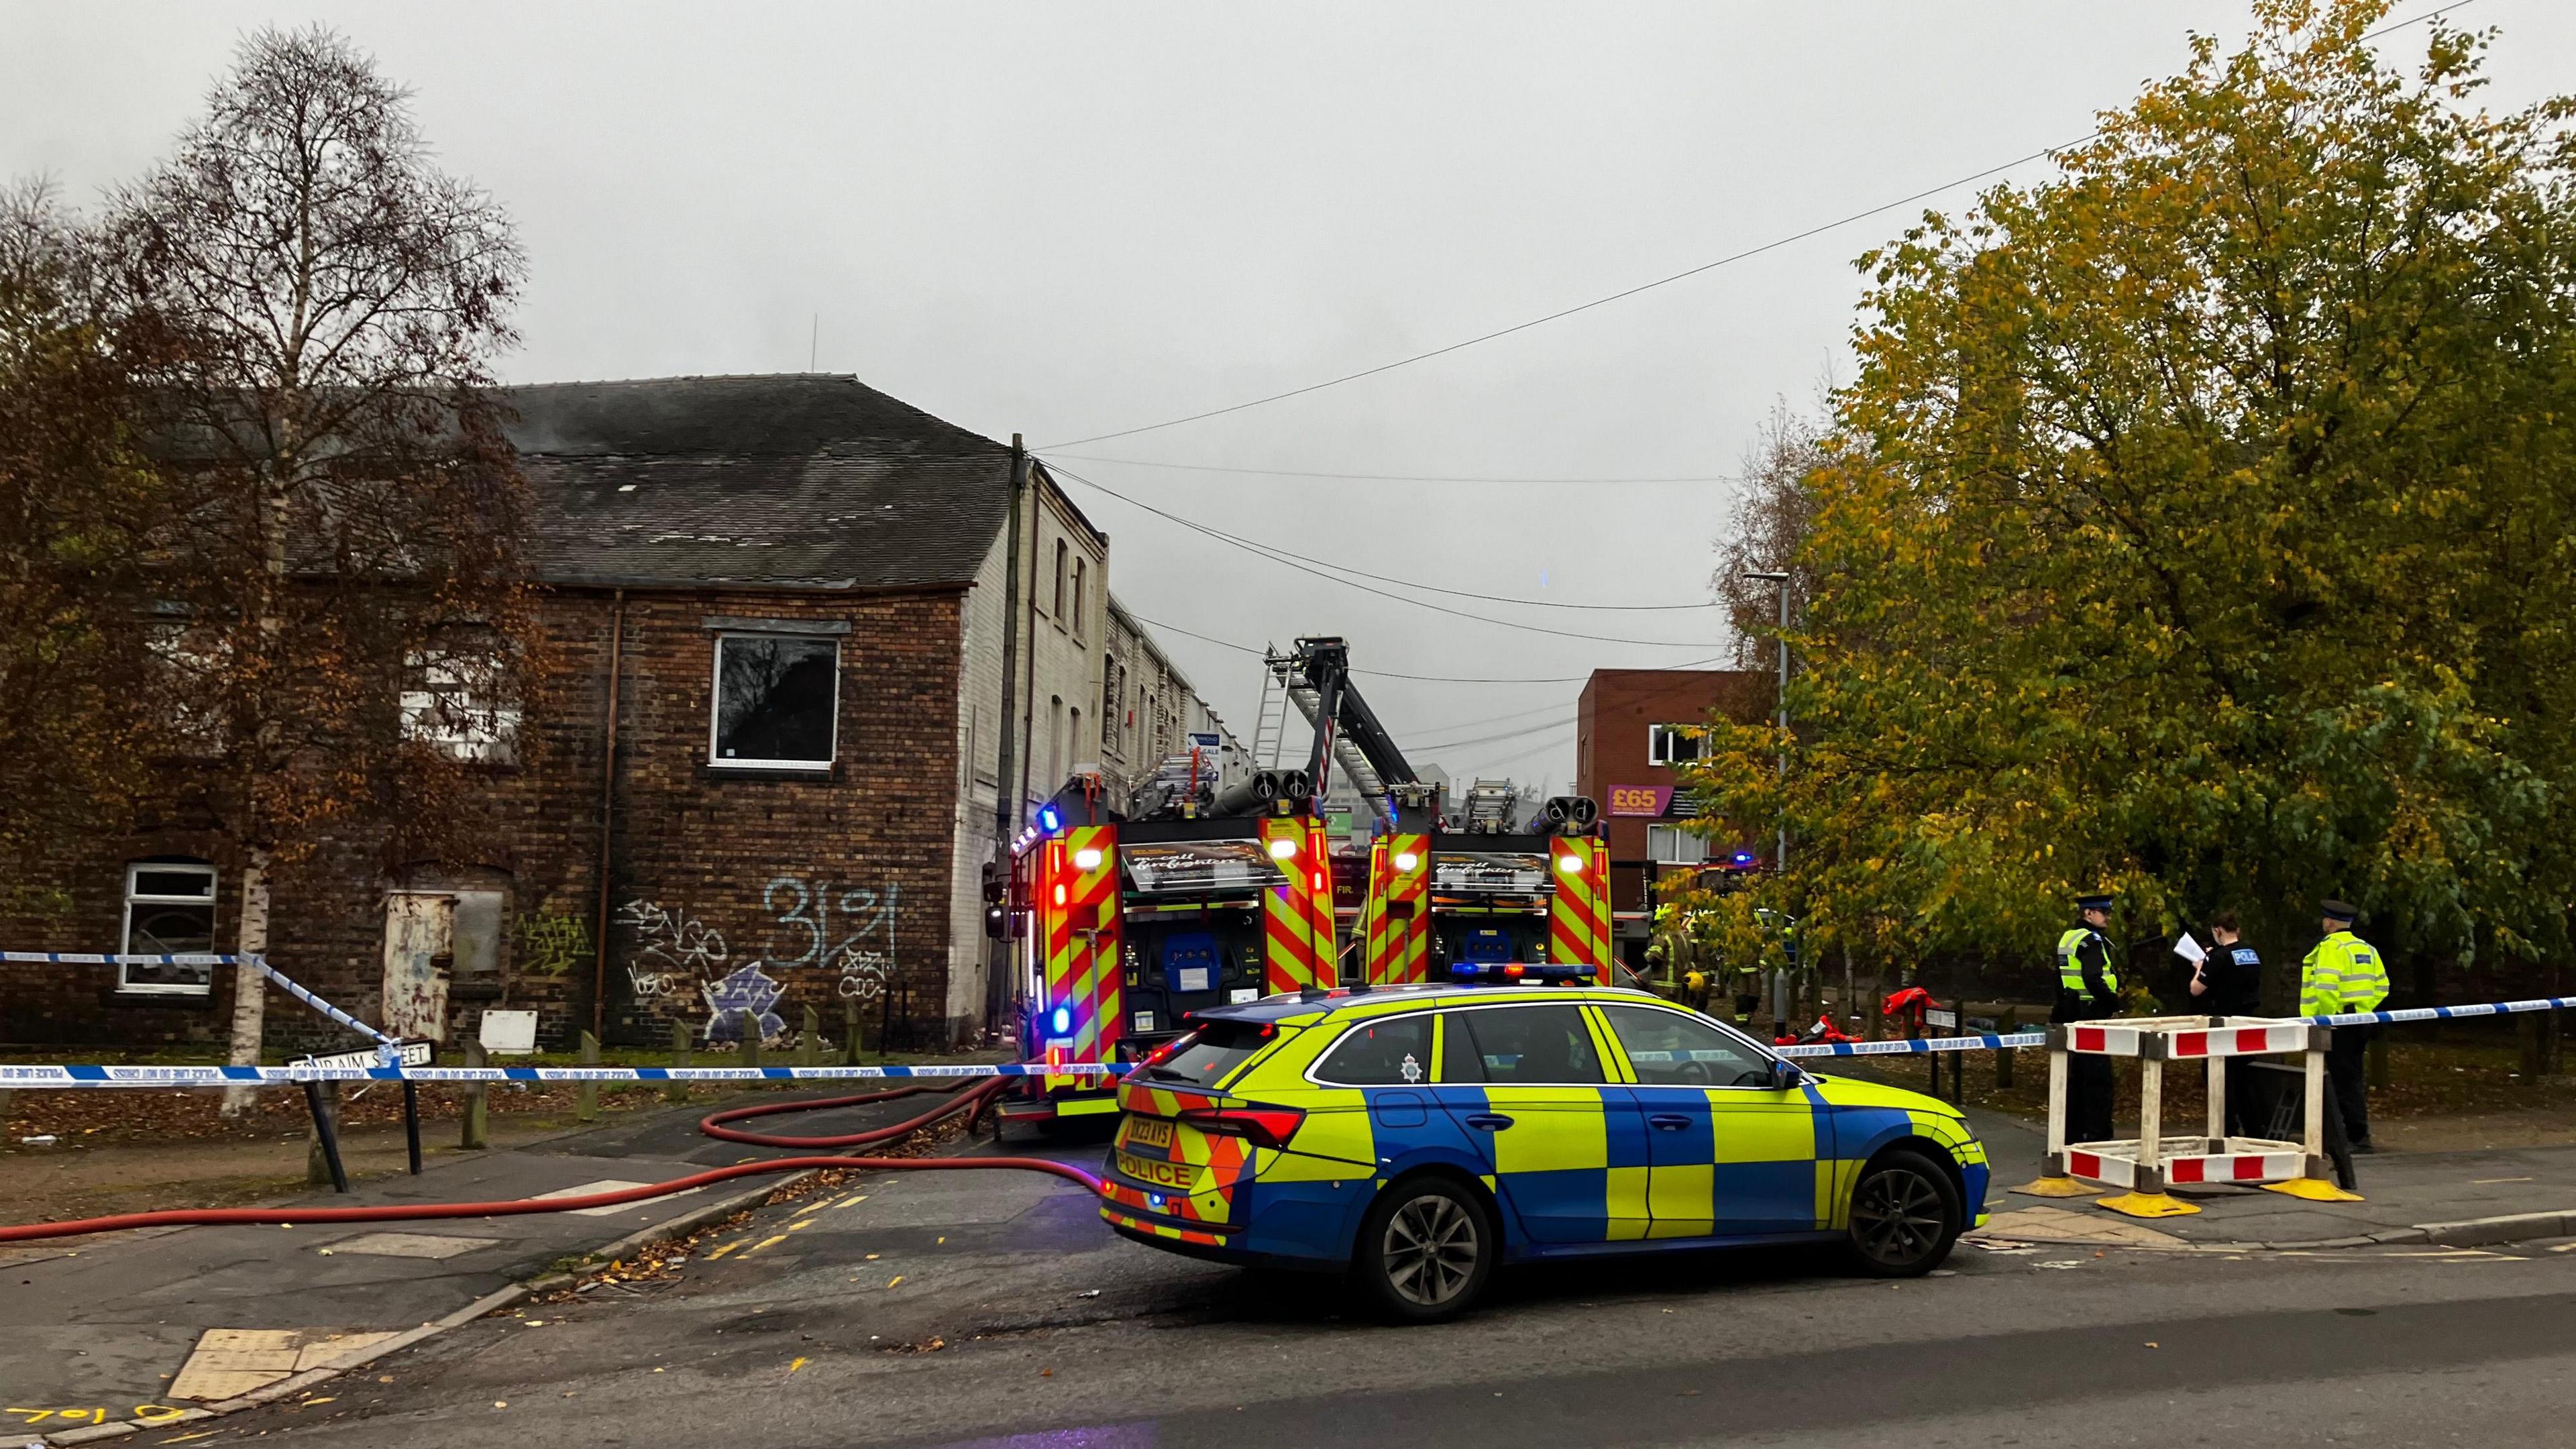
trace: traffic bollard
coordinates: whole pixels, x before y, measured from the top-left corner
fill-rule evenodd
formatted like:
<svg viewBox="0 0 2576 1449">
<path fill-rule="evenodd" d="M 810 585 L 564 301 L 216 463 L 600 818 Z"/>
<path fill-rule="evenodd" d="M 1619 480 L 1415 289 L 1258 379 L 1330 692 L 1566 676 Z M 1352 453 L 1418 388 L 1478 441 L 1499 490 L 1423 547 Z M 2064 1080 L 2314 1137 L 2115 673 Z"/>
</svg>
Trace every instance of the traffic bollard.
<svg viewBox="0 0 2576 1449">
<path fill-rule="evenodd" d="M 487 1084 L 478 1081 L 467 1085 L 461 1115 L 460 1148 L 468 1150 L 485 1149 L 489 1146 Z M 478 1040 L 468 1040 L 465 1050 L 465 1066 L 482 1067 L 487 1063 L 482 1043 Z"/>
<path fill-rule="evenodd" d="M 407 1079 L 402 1084 L 408 1174 L 417 1177 L 423 1172 L 423 1160 L 418 1102 L 418 1084 Z"/>
<path fill-rule="evenodd" d="M 688 1068 L 691 1064 L 692 1033 L 688 1023 L 674 1020 L 671 1024 L 672 1065 L 676 1068 Z M 674 1081 L 666 1084 L 663 1090 L 664 1101 L 674 1103 L 683 1102 L 689 1097 L 689 1089 L 686 1083 Z"/>
<path fill-rule="evenodd" d="M 592 1123 L 598 1120 L 599 1088 L 595 1081 L 583 1081 L 577 1088 L 577 1122 Z M 600 1064 L 600 1046 L 595 1034 L 585 1030 L 580 1033 L 580 1062 L 587 1067 Z"/>
<path fill-rule="evenodd" d="M 822 1065 L 821 1052 L 820 1019 L 815 1009 L 809 1005 L 803 1008 L 797 1064 L 806 1067 L 818 1067 Z"/>
<path fill-rule="evenodd" d="M 742 1023 L 740 1040 L 741 1065 L 758 1070 L 761 1066 L 761 1049 L 762 1045 L 757 1015 L 745 1011 L 742 1015 Z"/>
<path fill-rule="evenodd" d="M 855 997 L 843 997 L 843 1015 L 844 1041 L 842 1053 L 842 1064 L 855 1067 L 861 1064 L 860 1017 L 859 1003 Z"/>
</svg>

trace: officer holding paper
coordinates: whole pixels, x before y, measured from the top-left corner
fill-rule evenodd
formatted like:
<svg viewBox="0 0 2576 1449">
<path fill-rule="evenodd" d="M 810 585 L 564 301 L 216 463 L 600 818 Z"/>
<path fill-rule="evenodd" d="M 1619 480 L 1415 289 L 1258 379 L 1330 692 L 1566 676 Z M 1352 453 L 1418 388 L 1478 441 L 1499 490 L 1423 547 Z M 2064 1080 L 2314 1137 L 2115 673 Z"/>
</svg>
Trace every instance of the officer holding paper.
<svg viewBox="0 0 2576 1449">
<path fill-rule="evenodd" d="M 2104 1018 L 2120 1014 L 2119 982 L 2109 942 L 2103 934 L 2113 897 L 2103 893 L 2078 897 L 2079 923 L 2062 933 L 2056 948 L 2059 988 L 2050 1019 L 2053 1025 Z M 2109 1141 L 2112 1132 L 2113 1080 L 2110 1058 L 2097 1053 L 2072 1053 L 2068 1065 L 2066 1132 L 2069 1143 Z"/>
<path fill-rule="evenodd" d="M 2218 912 L 2209 925 L 2215 947 L 2199 955 L 2189 987 L 2197 1011 L 2216 1018 L 2259 1015 L 2261 963 L 2257 950 L 2241 941 L 2238 916 L 2233 910 Z M 2250 1058 L 2230 1056 L 2225 1062 L 2226 1130 L 2230 1135 L 2257 1136 L 2250 1126 L 2252 1075 Z M 2181 942 L 2191 942 L 2187 933 Z"/>
</svg>

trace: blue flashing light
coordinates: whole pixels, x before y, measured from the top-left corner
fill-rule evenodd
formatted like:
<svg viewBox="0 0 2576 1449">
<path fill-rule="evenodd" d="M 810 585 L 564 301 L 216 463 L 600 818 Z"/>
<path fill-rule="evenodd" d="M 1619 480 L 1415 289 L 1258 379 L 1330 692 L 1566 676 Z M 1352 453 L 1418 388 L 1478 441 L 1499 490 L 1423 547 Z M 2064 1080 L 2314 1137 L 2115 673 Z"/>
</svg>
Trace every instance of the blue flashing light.
<svg viewBox="0 0 2576 1449">
<path fill-rule="evenodd" d="M 1051 1030 L 1054 1035 L 1063 1036 L 1070 1032 L 1072 1024 L 1072 1013 L 1069 1005 L 1058 1005 L 1051 1013 L 1049 1018 Z"/>
<path fill-rule="evenodd" d="M 1041 807 L 1038 818 L 1043 831 L 1052 834 L 1061 827 L 1061 815 L 1053 805 Z"/>
<path fill-rule="evenodd" d="M 1751 864 L 1755 858 L 1751 852 L 1740 851 L 1733 854 L 1733 863 L 1740 865 Z"/>
</svg>

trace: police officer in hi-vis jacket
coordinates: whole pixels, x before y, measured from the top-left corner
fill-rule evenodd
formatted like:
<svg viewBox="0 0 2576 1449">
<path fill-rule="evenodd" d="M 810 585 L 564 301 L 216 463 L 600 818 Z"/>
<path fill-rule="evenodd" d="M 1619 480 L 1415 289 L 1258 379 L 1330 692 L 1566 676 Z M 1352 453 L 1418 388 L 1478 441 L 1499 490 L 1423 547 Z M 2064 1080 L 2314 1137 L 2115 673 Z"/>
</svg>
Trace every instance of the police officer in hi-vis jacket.
<svg viewBox="0 0 2576 1449">
<path fill-rule="evenodd" d="M 2351 933 L 2356 911 L 2349 903 L 2331 899 L 2321 902 L 2323 938 L 2303 960 L 2300 1014 L 2310 1016 L 2377 1011 L 2390 993 L 2385 963 L 2378 950 Z M 2334 1027 L 2327 1055 L 2327 1075 L 2353 1153 L 2374 1152 L 2367 1114 L 2364 1052 L 2380 1028 L 2375 1024 Z"/>
<path fill-rule="evenodd" d="M 2109 942 L 2104 934 L 2113 897 L 2103 893 L 2078 897 L 2079 923 L 2063 932 L 2057 944 L 2058 992 L 2050 1020 L 2054 1025 L 2108 1017 L 2120 1014 L 2119 983 Z M 2109 1141 L 2112 1133 L 2113 1095 L 2112 1065 L 2108 1057 L 2097 1053 L 2069 1053 L 2065 1131 L 2068 1143 Z"/>
</svg>

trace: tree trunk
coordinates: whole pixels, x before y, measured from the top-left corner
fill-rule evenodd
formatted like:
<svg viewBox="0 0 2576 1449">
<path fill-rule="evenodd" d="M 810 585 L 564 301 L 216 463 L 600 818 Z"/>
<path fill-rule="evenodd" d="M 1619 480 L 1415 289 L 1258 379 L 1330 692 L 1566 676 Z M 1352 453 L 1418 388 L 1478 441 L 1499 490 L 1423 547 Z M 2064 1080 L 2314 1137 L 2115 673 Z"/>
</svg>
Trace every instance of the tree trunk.
<svg viewBox="0 0 2576 1449">
<path fill-rule="evenodd" d="M 264 848 L 252 847 L 243 874 L 243 899 L 236 951 L 242 960 L 235 968 L 235 990 L 228 1062 L 233 1065 L 256 1065 L 260 1063 L 264 1030 L 265 977 L 251 962 L 253 957 L 263 958 L 268 947 L 270 902 L 266 871 L 270 856 Z M 221 1110 L 223 1117 L 237 1118 L 248 1112 L 257 1090 L 249 1086 L 227 1087 Z"/>
</svg>

